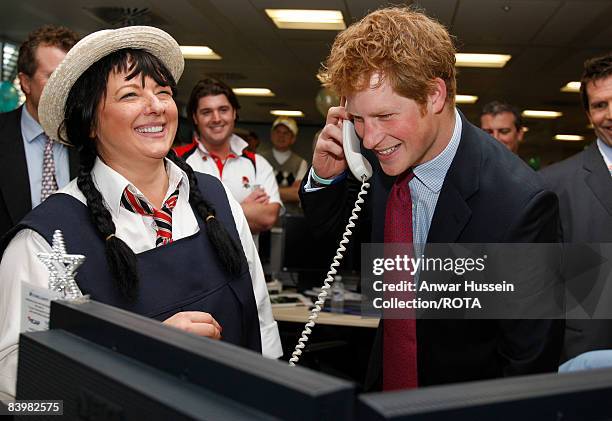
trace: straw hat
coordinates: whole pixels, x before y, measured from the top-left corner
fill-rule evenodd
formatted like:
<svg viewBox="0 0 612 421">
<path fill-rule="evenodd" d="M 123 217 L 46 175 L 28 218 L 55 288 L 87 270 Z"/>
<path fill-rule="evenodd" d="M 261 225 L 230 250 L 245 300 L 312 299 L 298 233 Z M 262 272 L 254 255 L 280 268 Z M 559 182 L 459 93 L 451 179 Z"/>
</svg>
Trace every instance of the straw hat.
<svg viewBox="0 0 612 421">
<path fill-rule="evenodd" d="M 97 61 L 111 53 L 124 48 L 140 49 L 150 52 L 164 63 L 177 82 L 182 74 L 184 67 L 184 60 L 178 44 L 169 34 L 157 28 L 146 26 L 131 26 L 118 29 L 97 31 L 81 39 L 66 55 L 64 59 L 51 76 L 47 82 L 40 98 L 38 111 L 40 123 L 46 134 L 55 140 L 60 140 L 58 131 L 64 118 L 65 103 L 70 90 L 79 77 L 92 65 Z M 65 130 L 60 138 L 66 139 Z"/>
</svg>

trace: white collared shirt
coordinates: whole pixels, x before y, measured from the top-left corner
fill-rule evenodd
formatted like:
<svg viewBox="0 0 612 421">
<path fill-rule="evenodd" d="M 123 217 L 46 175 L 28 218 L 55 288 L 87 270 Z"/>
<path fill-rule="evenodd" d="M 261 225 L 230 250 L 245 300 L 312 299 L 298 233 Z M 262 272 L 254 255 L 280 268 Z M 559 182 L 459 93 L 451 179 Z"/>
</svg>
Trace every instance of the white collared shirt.
<svg viewBox="0 0 612 421">
<path fill-rule="evenodd" d="M 187 158 L 186 162 L 196 171 L 209 174 L 221 180 L 229 189 L 236 200 L 240 203 L 252 192 L 253 187 L 257 185 L 264 189 L 270 198 L 268 203 L 278 203 L 282 206 L 277 183 L 272 167 L 266 159 L 260 155 L 255 154 L 256 169 L 250 160 L 242 156 L 243 151 L 249 144 L 236 135 L 232 135 L 229 141 L 231 154 L 224 162 L 220 162 L 212 156 L 201 142 L 197 142 L 198 146 L 197 150 Z"/>
<path fill-rule="evenodd" d="M 21 282 L 25 281 L 39 287 L 48 287 L 48 271 L 35 255 L 40 252 L 47 253 L 51 252 L 51 247 L 44 238 L 33 230 L 23 229 L 14 237 L 4 252 L 0 265 L 0 400 L 15 395 L 17 356 L 17 345 L 20 326 L 21 298 Z M 91 173 L 94 181 L 103 198 L 116 226 L 116 235 L 129 245 L 136 254 L 155 248 L 156 230 L 150 217 L 131 212 L 120 206 L 121 195 L 128 184 L 133 191 L 139 192 L 127 179 L 97 159 Z M 249 267 L 258 312 L 263 356 L 277 358 L 283 354 L 277 325 L 274 319 L 261 264 L 245 216 L 240 206 L 225 187 L 234 220 Z M 189 202 L 189 181 L 187 175 L 172 162 L 166 160 L 166 167 L 169 177 L 169 186 L 165 199 L 179 187 L 179 195 L 177 203 L 173 211 L 172 238 L 176 240 L 192 235 L 200 230 Z M 85 198 L 74 180 L 60 191 L 70 195 L 86 204 Z"/>
<path fill-rule="evenodd" d="M 599 138 L 597 138 L 597 145 L 600 152 L 609 171 L 612 176 L 612 147 L 605 143 Z"/>
</svg>

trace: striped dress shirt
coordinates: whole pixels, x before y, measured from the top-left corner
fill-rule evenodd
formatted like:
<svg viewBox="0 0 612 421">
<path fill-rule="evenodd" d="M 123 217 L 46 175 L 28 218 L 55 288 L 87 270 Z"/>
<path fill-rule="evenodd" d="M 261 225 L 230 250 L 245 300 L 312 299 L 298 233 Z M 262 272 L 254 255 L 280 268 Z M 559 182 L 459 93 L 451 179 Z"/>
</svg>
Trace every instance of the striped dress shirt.
<svg viewBox="0 0 612 421">
<path fill-rule="evenodd" d="M 462 127 L 461 117 L 455 108 L 455 125 L 450 141 L 444 150 L 440 154 L 429 161 L 415 167 L 413 170 L 415 176 L 410 180 L 409 184 L 412 201 L 412 208 L 413 240 L 415 247 L 415 257 L 420 256 L 423 251 L 423 247 L 427 240 L 428 233 L 436 206 L 444 180 L 454 158 L 460 142 Z"/>
</svg>

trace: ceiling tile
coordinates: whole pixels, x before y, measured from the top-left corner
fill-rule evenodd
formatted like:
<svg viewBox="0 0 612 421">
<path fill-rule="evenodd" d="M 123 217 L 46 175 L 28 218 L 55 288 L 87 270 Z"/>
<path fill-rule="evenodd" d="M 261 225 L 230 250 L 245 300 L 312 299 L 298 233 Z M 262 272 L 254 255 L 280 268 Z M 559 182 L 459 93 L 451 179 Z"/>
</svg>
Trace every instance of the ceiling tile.
<svg viewBox="0 0 612 421">
<path fill-rule="evenodd" d="M 560 6 L 561 0 L 514 0 L 510 1 L 488 0 L 460 0 L 456 18 L 452 30 L 461 42 L 469 43 L 490 44 L 504 43 L 511 44 L 525 44 L 529 42 L 550 18 Z M 509 11 L 504 11 L 505 6 L 509 7 Z"/>
<path fill-rule="evenodd" d="M 610 1 L 591 1 L 587 2 L 581 1 L 573 1 L 571 2 L 565 2 L 558 11 L 535 38 L 533 42 L 539 45 L 561 46 L 570 43 L 581 31 L 590 29 L 587 26 L 595 19 L 611 6 Z"/>
<path fill-rule="evenodd" d="M 423 9 L 427 15 L 435 18 L 449 28 L 452 26 L 452 21 L 456 7 L 457 7 L 458 0 L 417 0 L 414 5 Z"/>
</svg>

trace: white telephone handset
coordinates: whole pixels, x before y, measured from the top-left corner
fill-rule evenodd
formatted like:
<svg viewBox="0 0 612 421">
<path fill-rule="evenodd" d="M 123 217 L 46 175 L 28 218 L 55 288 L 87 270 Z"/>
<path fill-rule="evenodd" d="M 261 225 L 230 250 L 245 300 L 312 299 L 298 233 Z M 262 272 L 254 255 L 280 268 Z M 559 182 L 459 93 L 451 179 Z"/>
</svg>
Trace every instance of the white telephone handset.
<svg viewBox="0 0 612 421">
<path fill-rule="evenodd" d="M 351 228 L 355 227 L 355 222 L 358 217 L 358 213 L 361 209 L 360 205 L 364 203 L 363 196 L 367 194 L 367 189 L 370 185 L 367 181 L 372 175 L 372 169 L 371 165 L 363 156 L 360 152 L 360 140 L 356 134 L 353 122 L 349 120 L 344 120 L 342 129 L 344 154 L 348 165 L 354 176 L 362 183 L 361 188 L 345 230 L 323 285 L 303 331 L 289 362 L 290 366 L 295 366 L 298 361 L 310 333 L 315 324 L 332 284 L 339 265 L 348 244 L 350 235 L 352 234 Z M 345 102 L 344 99 L 340 103 Z"/>
<path fill-rule="evenodd" d="M 372 175 L 372 169 L 371 165 L 363 156 L 360 152 L 360 140 L 356 134 L 353 122 L 349 120 L 344 120 L 342 129 L 344 154 L 348 165 L 351 171 L 356 178 L 361 181 L 368 180 Z"/>
</svg>

